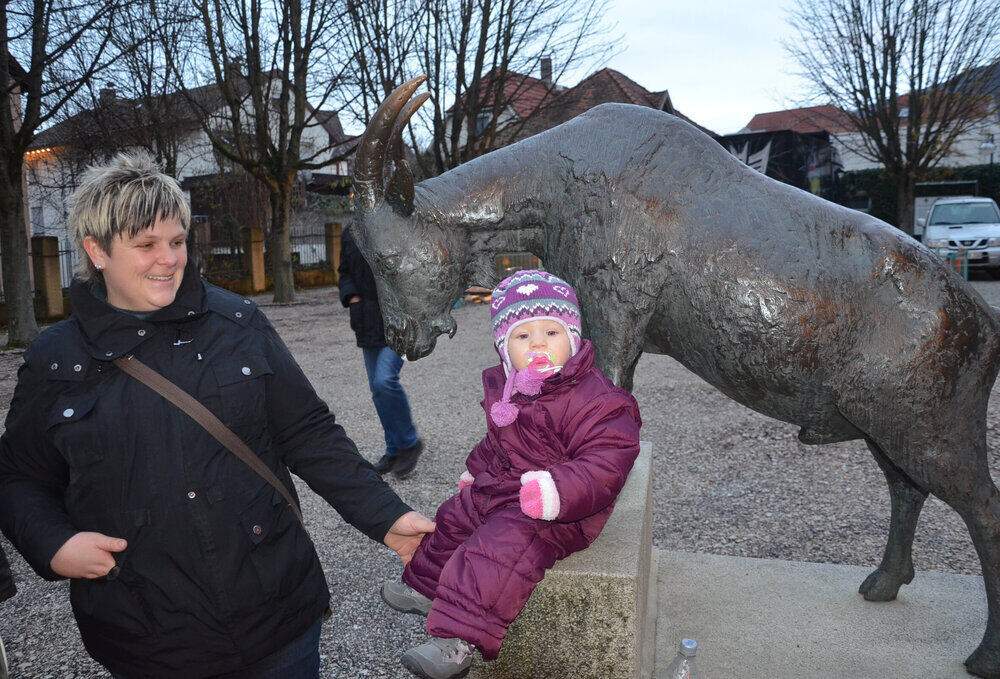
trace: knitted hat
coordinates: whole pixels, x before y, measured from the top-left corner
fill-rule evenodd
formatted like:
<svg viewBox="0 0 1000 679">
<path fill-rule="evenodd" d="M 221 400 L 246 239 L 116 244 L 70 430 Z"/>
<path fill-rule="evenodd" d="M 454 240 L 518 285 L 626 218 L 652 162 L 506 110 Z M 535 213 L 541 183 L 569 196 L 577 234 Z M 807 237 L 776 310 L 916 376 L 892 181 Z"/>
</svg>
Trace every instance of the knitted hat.
<svg viewBox="0 0 1000 679">
<path fill-rule="evenodd" d="M 547 272 L 535 270 L 521 270 L 503 280 L 492 293 L 491 310 L 496 350 L 508 376 L 502 399 L 491 407 L 491 416 L 498 426 L 505 426 L 516 420 L 517 408 L 509 401 L 515 389 L 531 396 L 540 392 L 541 380 L 534 371 L 516 371 L 510 359 L 507 348 L 509 337 L 515 328 L 526 322 L 540 320 L 551 320 L 560 323 L 565 329 L 570 340 L 571 356 L 576 354 L 579 349 L 581 340 L 581 317 L 574 290 L 563 280 Z"/>
</svg>

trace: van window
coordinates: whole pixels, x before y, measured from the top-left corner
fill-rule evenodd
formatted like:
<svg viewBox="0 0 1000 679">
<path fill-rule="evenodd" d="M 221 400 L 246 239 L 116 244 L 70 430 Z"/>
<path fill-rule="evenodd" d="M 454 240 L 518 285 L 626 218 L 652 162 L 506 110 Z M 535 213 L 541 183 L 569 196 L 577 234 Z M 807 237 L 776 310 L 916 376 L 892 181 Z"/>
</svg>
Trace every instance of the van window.
<svg viewBox="0 0 1000 679">
<path fill-rule="evenodd" d="M 929 225 L 977 224 L 984 223 L 1000 223 L 1000 213 L 995 205 L 991 203 L 956 203 L 934 206 L 930 218 Z"/>
</svg>

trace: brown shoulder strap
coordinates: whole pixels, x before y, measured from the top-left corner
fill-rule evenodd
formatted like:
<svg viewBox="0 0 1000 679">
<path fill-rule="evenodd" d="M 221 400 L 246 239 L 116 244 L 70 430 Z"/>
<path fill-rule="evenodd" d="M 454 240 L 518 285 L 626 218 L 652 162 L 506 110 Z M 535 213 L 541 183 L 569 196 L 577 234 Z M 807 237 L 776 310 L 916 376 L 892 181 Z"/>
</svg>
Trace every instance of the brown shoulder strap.
<svg viewBox="0 0 1000 679">
<path fill-rule="evenodd" d="M 115 359 L 114 364 L 122 370 L 168 400 L 193 419 L 206 430 L 218 441 L 252 469 L 279 492 L 287 502 L 300 522 L 305 527 L 300 510 L 286 486 L 278 479 L 272 471 L 244 442 L 199 401 L 172 382 L 131 355 L 130 357 Z"/>
</svg>

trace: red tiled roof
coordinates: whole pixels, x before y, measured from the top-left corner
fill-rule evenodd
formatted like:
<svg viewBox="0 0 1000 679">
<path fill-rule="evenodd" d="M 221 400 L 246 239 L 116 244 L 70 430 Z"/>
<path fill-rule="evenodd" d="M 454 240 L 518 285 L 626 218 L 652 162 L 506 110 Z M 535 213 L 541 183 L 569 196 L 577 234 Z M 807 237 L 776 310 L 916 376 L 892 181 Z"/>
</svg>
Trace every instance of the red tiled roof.
<svg viewBox="0 0 1000 679">
<path fill-rule="evenodd" d="M 822 131 L 835 132 L 842 132 L 850 129 L 846 115 L 840 108 L 830 105 L 818 106 L 792 109 L 756 114 L 746 126 L 748 130 L 756 132 L 761 131 L 769 131 L 790 130 L 801 133 Z"/>
<path fill-rule="evenodd" d="M 667 97 L 667 91 L 651 92 L 618 71 L 609 68 L 605 68 L 592 74 L 576 85 L 559 93 L 540 113 L 539 120 L 530 126 L 533 133 L 561 124 L 603 103 L 624 103 L 650 107 L 661 110 Z M 675 114 L 708 134 L 715 136 L 712 131 L 699 125 L 675 109 Z"/>
<path fill-rule="evenodd" d="M 503 104 L 511 107 L 518 118 L 523 119 L 533 116 L 547 97 L 551 91 L 556 92 L 553 87 L 534 77 L 513 72 L 507 72 L 503 80 L 503 91 L 501 99 Z M 488 110 L 495 100 L 495 82 L 499 77 L 497 70 L 493 69 L 483 76 L 480 82 L 482 90 L 480 95 L 482 102 L 480 110 Z"/>
<path fill-rule="evenodd" d="M 745 127 L 751 132 L 789 130 L 801 133 L 824 131 L 836 134 L 857 130 L 846 112 L 832 104 L 756 114 Z M 986 117 L 992 112 L 994 104 L 986 97 L 978 96 L 969 106 L 967 114 L 973 117 Z M 897 104 L 901 117 L 900 126 L 905 127 L 908 123 L 905 112 L 909 104 L 910 93 L 897 96 Z"/>
</svg>

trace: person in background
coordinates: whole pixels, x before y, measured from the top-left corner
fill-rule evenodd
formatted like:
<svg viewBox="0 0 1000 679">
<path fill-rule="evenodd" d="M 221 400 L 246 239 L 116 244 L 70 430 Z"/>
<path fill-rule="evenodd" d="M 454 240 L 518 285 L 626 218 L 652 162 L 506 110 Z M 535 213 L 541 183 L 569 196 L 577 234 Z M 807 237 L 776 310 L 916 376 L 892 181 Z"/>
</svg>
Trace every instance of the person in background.
<svg viewBox="0 0 1000 679">
<path fill-rule="evenodd" d="M 329 609 L 330 592 L 311 539 L 278 484 L 298 506 L 291 474 L 299 476 L 352 526 L 396 551 L 406 564 L 432 523 L 405 505 L 362 456 L 312 386 L 262 311 L 251 300 L 202 281 L 186 253 L 191 208 L 177 181 L 161 172 L 147 155 L 120 155 L 107 166 L 90 168 L 76 193 L 69 221 L 80 259 L 70 294 L 73 316 L 45 330 L 26 351 L 0 443 L 0 528 L 36 572 L 47 580 L 71 579 L 70 599 L 85 648 L 117 678 L 318 679 L 321 621 Z M 141 362 L 202 403 L 250 448 L 277 479 L 273 486 L 187 414 L 115 364 L 120 357 Z"/>
<path fill-rule="evenodd" d="M 399 378 L 403 362 L 402 358 L 386 344 L 384 322 L 379 303 L 373 271 L 356 246 L 349 227 L 344 229 L 338 273 L 339 277 L 339 297 L 342 304 L 349 309 L 350 325 L 356 336 L 357 344 L 362 350 L 371 394 L 385 436 L 386 450 L 373 467 L 381 474 L 391 472 L 401 480 L 412 474 L 424 447 L 413 422 L 410 405 Z"/>
</svg>

